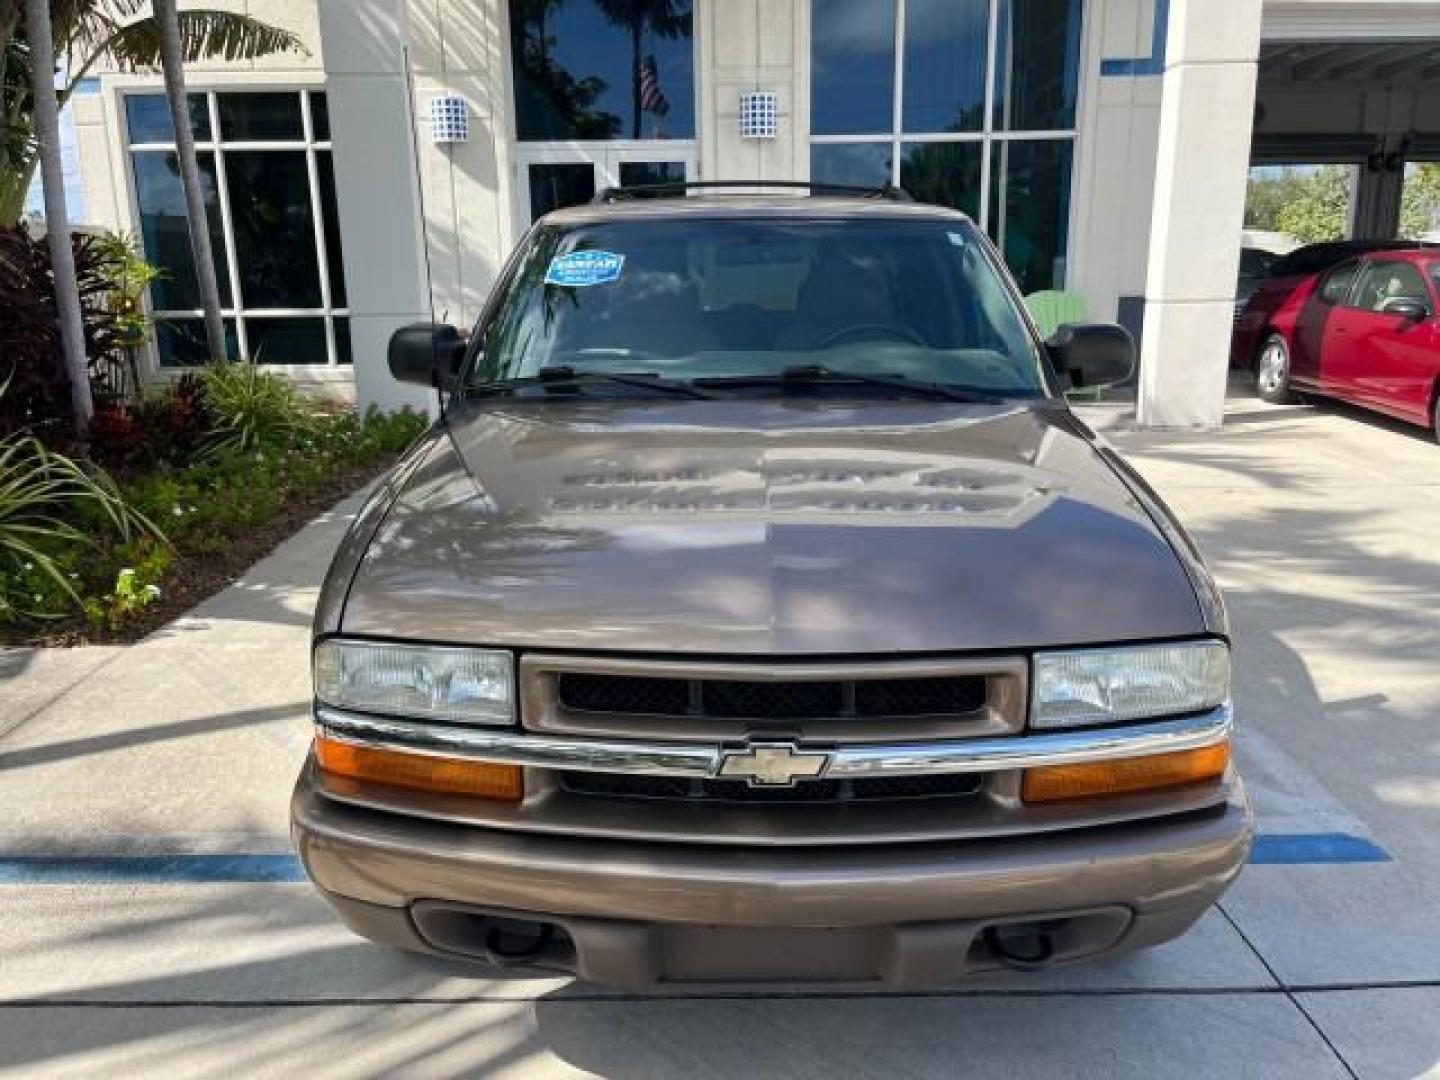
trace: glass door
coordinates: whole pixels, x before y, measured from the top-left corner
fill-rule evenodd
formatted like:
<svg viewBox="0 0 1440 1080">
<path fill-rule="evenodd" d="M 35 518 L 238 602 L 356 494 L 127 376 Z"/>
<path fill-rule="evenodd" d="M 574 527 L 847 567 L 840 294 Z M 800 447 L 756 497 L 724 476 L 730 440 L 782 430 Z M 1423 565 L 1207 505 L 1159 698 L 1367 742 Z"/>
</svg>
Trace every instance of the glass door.
<svg viewBox="0 0 1440 1080">
<path fill-rule="evenodd" d="M 517 206 L 517 227 L 521 232 L 536 219 L 553 210 L 588 202 L 604 188 L 683 182 L 696 176 L 696 152 L 693 142 L 666 142 L 659 144 L 614 145 L 522 146 L 518 152 L 519 180 Z"/>
</svg>

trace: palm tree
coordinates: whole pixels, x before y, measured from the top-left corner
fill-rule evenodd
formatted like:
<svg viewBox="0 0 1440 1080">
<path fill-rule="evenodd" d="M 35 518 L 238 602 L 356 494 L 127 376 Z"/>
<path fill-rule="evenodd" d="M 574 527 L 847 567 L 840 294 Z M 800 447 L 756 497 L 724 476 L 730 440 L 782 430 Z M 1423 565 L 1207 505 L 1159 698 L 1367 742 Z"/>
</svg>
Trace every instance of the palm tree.
<svg viewBox="0 0 1440 1080">
<path fill-rule="evenodd" d="M 154 16 L 159 28 L 161 66 L 175 134 L 176 152 L 206 333 L 209 354 L 213 362 L 224 361 L 227 356 L 217 277 L 190 118 L 183 66 L 183 51 L 179 15 L 175 0 L 153 0 Z"/>
<path fill-rule="evenodd" d="M 49 0 L 25 0 L 26 32 L 29 45 L 37 154 L 41 164 L 47 236 L 65 367 L 70 386 L 73 420 L 77 435 L 83 438 L 94 413 L 86 361 L 80 299 L 67 211 L 60 141 L 59 106 L 55 85 L 55 67 Z"/>
<path fill-rule="evenodd" d="M 647 29 L 664 38 L 689 38 L 692 33 L 692 12 L 689 0 L 596 0 L 597 5 L 608 20 L 629 31 L 632 49 L 632 83 L 633 139 L 642 138 L 642 54 L 643 34 Z"/>
<path fill-rule="evenodd" d="M 61 62 L 64 80 L 56 95 L 62 110 L 79 83 L 107 56 L 124 70 L 154 70 L 160 66 L 160 28 L 155 16 L 144 14 L 149 0 L 50 0 L 52 52 Z M 38 161 L 28 43 L 20 41 L 15 32 L 20 22 L 21 0 L 0 0 L 0 145 L 0 224 L 18 222 Z M 216 57 L 231 61 L 254 59 L 283 51 L 306 52 L 300 40 L 290 32 L 237 12 L 209 9 L 192 9 L 179 13 L 182 60 L 187 63 Z"/>
</svg>

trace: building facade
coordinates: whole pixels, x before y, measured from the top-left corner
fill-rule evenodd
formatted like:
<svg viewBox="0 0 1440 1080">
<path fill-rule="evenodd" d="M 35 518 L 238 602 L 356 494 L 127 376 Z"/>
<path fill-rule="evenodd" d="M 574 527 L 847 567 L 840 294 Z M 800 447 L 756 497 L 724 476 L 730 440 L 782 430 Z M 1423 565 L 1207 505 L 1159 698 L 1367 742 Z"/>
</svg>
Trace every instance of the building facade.
<svg viewBox="0 0 1440 1080">
<path fill-rule="evenodd" d="M 411 320 L 474 323 L 508 252 L 536 216 L 614 185 L 681 179 L 890 183 L 969 213 L 996 241 L 1026 293 L 1059 288 L 1080 296 L 1090 318 L 1126 322 L 1143 340 L 1139 411 L 1143 422 L 1178 425 L 1217 423 L 1223 399 L 1251 138 L 1275 154 L 1308 154 L 1327 128 L 1289 83 L 1274 87 L 1274 108 L 1255 105 L 1262 50 L 1270 44 L 1440 39 L 1440 5 L 1410 0 L 744 0 L 249 0 L 251 14 L 296 30 L 309 51 L 245 65 L 193 66 L 191 107 L 234 352 L 310 381 L 353 387 L 362 403 L 426 405 L 425 395 L 391 381 L 383 361 L 389 333 Z M 164 320 L 152 361 L 157 370 L 178 369 L 202 356 L 203 342 L 168 114 L 155 77 L 105 73 L 75 107 L 89 220 L 139 233 L 149 257 L 168 270 L 151 301 Z M 1430 119 L 1418 99 L 1403 116 L 1360 102 L 1357 125 L 1415 132 Z M 1387 194 L 1370 183 L 1366 229 L 1384 231 Z"/>
</svg>

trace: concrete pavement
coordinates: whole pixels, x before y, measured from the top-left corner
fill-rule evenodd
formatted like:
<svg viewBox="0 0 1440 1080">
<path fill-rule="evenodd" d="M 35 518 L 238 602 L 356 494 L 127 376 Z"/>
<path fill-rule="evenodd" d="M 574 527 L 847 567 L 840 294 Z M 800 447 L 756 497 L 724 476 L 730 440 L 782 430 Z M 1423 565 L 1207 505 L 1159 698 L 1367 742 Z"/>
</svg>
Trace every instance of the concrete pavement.
<svg viewBox="0 0 1440 1080">
<path fill-rule="evenodd" d="M 1191 936 L 1151 953 L 1035 977 L 993 976 L 922 996 L 851 990 L 703 988 L 634 995 L 408 957 L 355 940 L 303 883 L 77 879 L 61 884 L 0 870 L 0 1073 L 7 1075 L 291 1075 L 303 1068 L 322 1076 L 419 1075 L 927 1075 L 980 1071 L 999 1076 L 1440 1076 L 1440 829 L 1440 539 L 1440 449 L 1401 428 L 1345 411 L 1271 408 L 1238 398 L 1222 433 L 1132 433 L 1118 409 L 1087 411 L 1182 515 L 1225 586 L 1235 624 L 1241 762 L 1267 836 L 1300 839 L 1301 865 L 1255 865 Z M 307 740 L 306 626 L 315 588 L 353 500 L 297 536 L 230 589 L 144 643 L 128 648 L 0 655 L 0 857 L 287 852 L 286 797 Z M 1313 836 L 1340 836 L 1375 845 L 1387 862 L 1317 861 Z"/>
</svg>

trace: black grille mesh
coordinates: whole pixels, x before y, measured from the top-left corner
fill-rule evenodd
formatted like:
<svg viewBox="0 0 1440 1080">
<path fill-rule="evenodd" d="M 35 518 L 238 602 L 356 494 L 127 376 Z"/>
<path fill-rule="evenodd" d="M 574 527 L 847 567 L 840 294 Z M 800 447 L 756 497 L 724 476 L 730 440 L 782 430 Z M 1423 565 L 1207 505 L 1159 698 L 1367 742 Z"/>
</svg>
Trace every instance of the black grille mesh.
<svg viewBox="0 0 1440 1080">
<path fill-rule="evenodd" d="M 979 792 L 982 781 L 979 775 L 969 774 L 911 777 L 882 777 L 847 780 L 802 780 L 791 786 L 752 787 L 745 780 L 645 776 L 583 772 L 565 772 L 561 778 L 562 785 L 573 793 L 594 796 L 704 802 L 786 803 L 791 804 L 861 801 L 882 801 L 968 797 Z"/>
<path fill-rule="evenodd" d="M 787 720 L 842 718 L 848 716 L 867 718 L 965 714 L 980 708 L 986 700 L 986 681 L 984 675 L 914 678 L 776 682 L 729 680 L 691 680 L 657 677 L 566 672 L 559 675 L 559 701 L 565 708 L 583 712 L 668 716 L 697 716 L 730 719 Z"/>
</svg>

